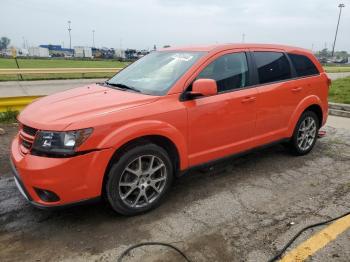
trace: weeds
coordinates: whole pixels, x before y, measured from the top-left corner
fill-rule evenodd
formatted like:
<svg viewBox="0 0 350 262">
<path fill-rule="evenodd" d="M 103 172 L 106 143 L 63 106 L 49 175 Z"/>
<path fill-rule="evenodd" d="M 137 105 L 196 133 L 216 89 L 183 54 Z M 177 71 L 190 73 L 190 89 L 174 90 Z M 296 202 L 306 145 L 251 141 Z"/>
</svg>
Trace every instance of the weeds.
<svg viewBox="0 0 350 262">
<path fill-rule="evenodd" d="M 0 112 L 0 123 L 12 123 L 17 122 L 17 116 L 19 113 L 19 111 L 9 108 L 4 112 Z"/>
</svg>

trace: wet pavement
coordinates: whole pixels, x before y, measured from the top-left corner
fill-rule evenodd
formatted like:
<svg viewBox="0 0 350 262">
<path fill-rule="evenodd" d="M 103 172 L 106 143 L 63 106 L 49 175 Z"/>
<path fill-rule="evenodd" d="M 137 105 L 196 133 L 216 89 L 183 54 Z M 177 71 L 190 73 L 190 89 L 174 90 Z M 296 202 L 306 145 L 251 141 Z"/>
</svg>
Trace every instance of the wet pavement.
<svg viewBox="0 0 350 262">
<path fill-rule="evenodd" d="M 149 213 L 135 217 L 125 217 L 115 214 L 103 203 L 55 211 L 46 211 L 33 208 L 24 200 L 16 188 L 8 167 L 7 160 L 9 140 L 17 127 L 5 126 L 8 134 L 0 138 L 0 261 L 116 261 L 117 256 L 130 245 L 145 241 L 161 241 L 173 243 L 187 254 L 193 262 L 202 261 L 266 261 L 294 235 L 298 230 L 307 225 L 340 215 L 350 210 L 350 130 L 326 127 L 327 136 L 319 140 L 314 149 L 309 155 L 301 157 L 291 156 L 283 146 L 279 145 L 252 153 L 221 164 L 210 170 L 198 170 L 176 181 L 168 198 L 159 208 Z M 349 261 L 350 253 L 350 234 L 348 230 L 313 256 L 309 261 Z M 146 247 L 134 251 L 124 261 L 184 261 L 179 255 L 162 247 Z M 296 244 L 307 238 L 320 229 L 315 229 L 303 234 Z"/>
</svg>

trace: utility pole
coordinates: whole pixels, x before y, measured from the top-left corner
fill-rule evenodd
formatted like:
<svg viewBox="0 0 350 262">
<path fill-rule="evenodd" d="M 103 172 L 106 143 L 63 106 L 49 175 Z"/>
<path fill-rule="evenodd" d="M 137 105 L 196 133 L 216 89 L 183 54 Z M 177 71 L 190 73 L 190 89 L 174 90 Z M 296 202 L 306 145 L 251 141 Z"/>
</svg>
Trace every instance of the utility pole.
<svg viewBox="0 0 350 262">
<path fill-rule="evenodd" d="M 71 22 L 69 19 L 68 23 L 68 27 L 69 37 L 69 49 L 71 49 L 71 29 L 72 31 L 71 26 Z"/>
<path fill-rule="evenodd" d="M 346 7 L 345 6 L 344 4 L 340 4 L 338 5 L 339 9 L 339 15 L 336 29 L 334 41 L 332 49 L 332 58 L 334 55 L 334 53 L 336 41 L 338 32 L 339 25 L 341 16 L 342 8 Z"/>
<path fill-rule="evenodd" d="M 242 43 L 246 42 L 245 41 L 245 33 L 243 33 L 242 36 Z"/>
<path fill-rule="evenodd" d="M 92 30 L 92 37 L 93 43 L 92 47 L 95 48 L 95 30 Z"/>
</svg>

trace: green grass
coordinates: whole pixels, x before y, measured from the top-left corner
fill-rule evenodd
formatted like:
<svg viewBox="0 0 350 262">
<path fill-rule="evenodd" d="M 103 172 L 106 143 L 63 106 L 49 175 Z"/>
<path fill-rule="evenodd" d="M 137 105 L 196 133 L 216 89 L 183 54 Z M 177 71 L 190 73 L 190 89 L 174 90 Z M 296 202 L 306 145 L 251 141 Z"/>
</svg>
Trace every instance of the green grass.
<svg viewBox="0 0 350 262">
<path fill-rule="evenodd" d="M 17 116 L 19 112 L 15 110 L 10 109 L 6 109 L 8 110 L 4 112 L 0 112 L 0 123 L 13 123 L 17 121 Z"/>
<path fill-rule="evenodd" d="M 324 66 L 324 68 L 327 73 L 331 73 L 346 72 L 350 72 L 350 66 Z"/>
<path fill-rule="evenodd" d="M 71 74 L 34 74 L 22 75 L 24 81 L 25 80 L 45 80 L 74 79 L 80 79 L 85 78 L 83 79 L 96 78 L 108 78 L 112 77 L 115 73 L 84 73 L 86 74 L 78 73 L 73 73 Z M 16 75 L 0 75 L 0 81 L 15 81 L 20 80 L 20 77 Z"/>
<path fill-rule="evenodd" d="M 350 77 L 348 77 L 346 78 L 338 79 L 334 81 L 332 81 L 332 85 L 329 92 L 329 100 L 332 102 L 341 103 L 350 104 Z"/>
<path fill-rule="evenodd" d="M 125 67 L 129 63 L 125 62 L 121 62 L 114 60 L 77 60 L 55 59 L 17 59 L 20 68 L 121 68 Z M 108 78 L 114 75 L 113 73 L 73 73 L 71 74 L 34 74 L 22 75 L 23 80 L 34 80 L 57 79 L 68 79 L 91 78 Z M 11 68 L 17 68 L 16 64 L 14 59 L 0 58 L 0 69 Z M 19 76 L 15 75 L 0 75 L 0 81 L 10 81 L 19 80 Z"/>
<path fill-rule="evenodd" d="M 114 68 L 123 67 L 128 63 L 112 60 L 77 60 L 55 59 L 17 59 L 20 68 Z M 16 64 L 14 59 L 0 58 L 0 68 L 17 68 Z"/>
</svg>

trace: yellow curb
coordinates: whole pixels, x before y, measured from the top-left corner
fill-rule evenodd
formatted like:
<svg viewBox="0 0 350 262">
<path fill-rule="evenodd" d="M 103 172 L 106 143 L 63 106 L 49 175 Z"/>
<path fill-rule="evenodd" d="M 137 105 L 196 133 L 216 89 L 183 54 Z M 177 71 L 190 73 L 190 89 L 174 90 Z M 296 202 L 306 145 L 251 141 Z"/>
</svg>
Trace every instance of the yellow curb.
<svg viewBox="0 0 350 262">
<path fill-rule="evenodd" d="M 19 97 L 0 97 L 0 112 L 4 112 L 8 110 L 21 110 L 26 106 L 36 99 L 37 99 L 43 96 L 23 96 Z"/>
<path fill-rule="evenodd" d="M 325 228 L 308 239 L 286 254 L 279 262 L 300 262 L 305 260 L 316 252 L 324 247 L 330 242 L 336 239 L 338 235 L 344 232 L 350 228 L 350 214 L 344 217 L 337 220 Z"/>
</svg>

